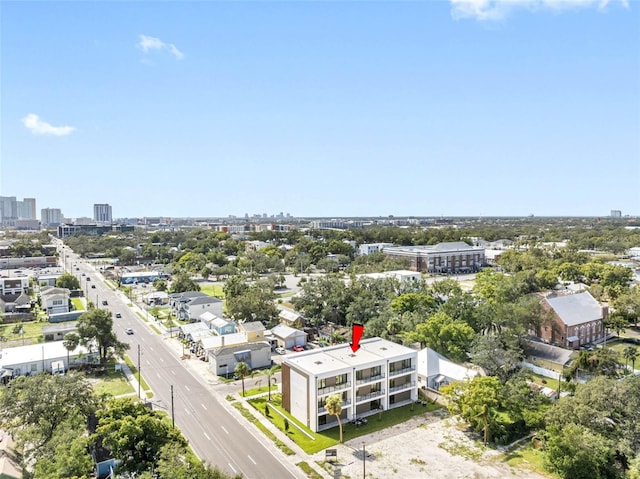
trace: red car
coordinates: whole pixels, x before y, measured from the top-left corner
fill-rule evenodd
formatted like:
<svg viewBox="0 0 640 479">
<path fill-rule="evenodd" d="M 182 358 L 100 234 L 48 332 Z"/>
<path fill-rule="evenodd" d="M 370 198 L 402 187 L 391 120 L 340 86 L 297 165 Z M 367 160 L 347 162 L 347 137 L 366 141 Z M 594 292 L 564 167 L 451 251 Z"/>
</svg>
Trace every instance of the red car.
<svg viewBox="0 0 640 479">
<path fill-rule="evenodd" d="M 293 351 L 300 352 L 305 350 L 304 347 L 297 345 L 292 347 Z"/>
</svg>

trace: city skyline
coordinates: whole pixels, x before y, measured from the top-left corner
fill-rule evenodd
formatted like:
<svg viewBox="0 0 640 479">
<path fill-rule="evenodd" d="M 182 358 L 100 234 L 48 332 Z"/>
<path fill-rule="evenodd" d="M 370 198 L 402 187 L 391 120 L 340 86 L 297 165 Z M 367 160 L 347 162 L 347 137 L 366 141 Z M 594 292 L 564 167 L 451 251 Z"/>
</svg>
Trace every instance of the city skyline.
<svg viewBox="0 0 640 479">
<path fill-rule="evenodd" d="M 436 2 L 141 3 L 4 2 L 0 3 L 1 77 L 0 90 L 0 195 L 37 199 L 39 208 L 60 208 L 67 218 L 91 217 L 93 204 L 109 203 L 116 218 L 154 216 L 196 218 L 288 211 L 295 217 L 464 216 L 609 216 L 610 210 L 621 210 L 623 216 L 640 216 L 640 8 L 627 1 L 583 0 L 576 2 L 554 0 L 492 1 L 453 0 Z"/>
</svg>

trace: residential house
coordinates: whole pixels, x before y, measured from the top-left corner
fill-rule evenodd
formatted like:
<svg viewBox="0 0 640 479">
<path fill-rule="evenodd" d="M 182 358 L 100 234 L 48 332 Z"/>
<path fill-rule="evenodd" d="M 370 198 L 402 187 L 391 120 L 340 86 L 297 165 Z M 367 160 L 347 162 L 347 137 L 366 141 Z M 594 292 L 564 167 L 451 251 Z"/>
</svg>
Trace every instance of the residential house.
<svg viewBox="0 0 640 479">
<path fill-rule="evenodd" d="M 264 339 L 266 329 L 262 323 L 258 321 L 249 322 L 239 323 L 237 327 L 238 332 L 246 333 L 247 337 L 247 341 L 250 342 L 263 341 Z"/>
<path fill-rule="evenodd" d="M 243 362 L 247 364 L 251 370 L 270 367 L 272 363 L 271 356 L 271 348 L 268 342 L 262 341 L 225 346 L 212 349 L 208 351 L 209 370 L 219 376 L 223 375 L 227 376 L 234 371 L 237 364 Z"/>
<path fill-rule="evenodd" d="M 77 323 L 73 322 L 74 323 L 60 323 L 43 326 L 42 331 L 43 336 L 45 341 L 59 341 L 64 340 L 65 335 L 69 333 L 77 331 Z"/>
<path fill-rule="evenodd" d="M 551 320 L 540 327 L 537 335 L 545 341 L 555 345 L 571 349 L 578 349 L 581 345 L 594 342 L 598 342 L 604 338 L 604 320 L 608 313 L 608 308 L 602 305 L 588 292 L 560 296 L 553 294 L 548 295 L 543 301 L 543 305 L 551 314 Z"/>
<path fill-rule="evenodd" d="M 200 321 L 208 327 L 212 331 L 216 334 L 221 336 L 231 334 L 236 332 L 236 324 L 232 321 L 218 316 L 210 312 L 204 312 L 200 317 Z"/>
<path fill-rule="evenodd" d="M 49 314 L 64 313 L 68 313 L 70 310 L 70 292 L 67 288 L 45 287 L 40 289 L 41 308 Z"/>
<path fill-rule="evenodd" d="M 281 323 L 287 326 L 294 328 L 300 328 L 304 327 L 305 323 L 304 317 L 299 313 L 292 310 L 281 308 L 279 312 L 279 319 Z"/>
<path fill-rule="evenodd" d="M 201 314 L 206 312 L 210 312 L 218 316 L 223 316 L 223 309 L 221 300 L 210 296 L 201 292 L 185 292 L 183 293 L 177 293 L 169 295 L 169 302 L 171 311 L 179 320 L 188 321 L 198 321 Z"/>
<path fill-rule="evenodd" d="M 354 353 L 349 344 L 342 344 L 330 347 L 289 354 L 283 357 L 282 370 L 282 405 L 284 409 L 315 432 L 337 426 L 337 419 L 328 413 L 325 407 L 326 399 L 333 394 L 341 394 L 343 399 L 341 421 L 351 420 L 407 404 L 417 400 L 418 394 L 416 378 L 417 351 L 380 338 L 370 338 L 360 342 L 360 348 Z"/>
<path fill-rule="evenodd" d="M 307 342 L 307 333 L 282 324 L 280 324 L 271 329 L 271 334 L 276 339 L 277 347 L 282 347 L 286 349 L 290 349 L 294 346 L 306 346 Z"/>
<path fill-rule="evenodd" d="M 423 389 L 439 390 L 443 386 L 458 381 L 470 380 L 479 374 L 478 370 L 473 369 L 454 363 L 430 348 L 424 348 L 417 353 L 417 376 L 418 386 Z"/>
<path fill-rule="evenodd" d="M 97 348 L 80 345 L 74 350 L 69 352 L 64 346 L 64 341 L 55 341 L 3 349 L 0 355 L 0 376 L 9 377 L 38 374 L 44 371 L 51 373 L 56 369 L 67 370 L 75 365 L 89 363 L 98 357 Z M 67 363 L 68 356 L 71 364 Z"/>
<path fill-rule="evenodd" d="M 7 294 L 18 295 L 23 293 L 28 294 L 29 292 L 29 277 L 25 276 L 20 276 L 18 277 L 0 277 L 0 295 L 9 295 Z"/>
<path fill-rule="evenodd" d="M 19 293 L 15 294 L 4 294 L 0 295 L 0 313 L 6 314 L 7 313 L 29 313 L 31 310 L 31 298 L 25 293 Z"/>
</svg>

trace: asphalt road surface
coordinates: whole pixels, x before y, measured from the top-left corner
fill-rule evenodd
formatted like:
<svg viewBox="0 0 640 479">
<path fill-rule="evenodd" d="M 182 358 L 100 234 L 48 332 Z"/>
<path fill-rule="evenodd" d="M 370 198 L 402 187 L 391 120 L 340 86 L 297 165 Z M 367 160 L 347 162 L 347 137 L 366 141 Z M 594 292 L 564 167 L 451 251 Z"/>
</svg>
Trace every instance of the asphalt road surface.
<svg viewBox="0 0 640 479">
<path fill-rule="evenodd" d="M 137 366 L 137 351 L 140 346 L 140 358 L 141 374 L 154 392 L 153 405 L 163 409 L 171 416 L 171 386 L 173 386 L 173 398 L 175 423 L 189 441 L 196 454 L 203 460 L 231 473 L 241 473 L 246 479 L 283 479 L 305 477 L 278 457 L 279 452 L 267 449 L 248 429 L 253 426 L 244 422 L 240 423 L 222 406 L 212 392 L 188 371 L 174 351 L 168 347 L 160 336 L 149 330 L 117 293 L 107 287 L 95 274 L 95 270 L 73 254 L 70 259 L 80 269 L 71 271 L 80 278 L 89 299 L 102 308 L 107 308 L 114 313 L 121 313 L 121 318 L 114 318 L 114 328 L 119 340 L 130 344 L 129 355 Z M 131 327 L 134 331 L 134 335 L 126 335 L 125 329 Z M 103 299 L 109 303 L 106 307 L 101 305 Z"/>
</svg>

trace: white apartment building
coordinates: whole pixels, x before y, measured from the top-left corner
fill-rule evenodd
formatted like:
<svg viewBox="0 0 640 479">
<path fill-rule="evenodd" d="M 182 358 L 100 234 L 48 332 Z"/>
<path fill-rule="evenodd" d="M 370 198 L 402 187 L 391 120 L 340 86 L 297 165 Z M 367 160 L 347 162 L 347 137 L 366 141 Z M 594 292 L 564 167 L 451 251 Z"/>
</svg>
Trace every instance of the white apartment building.
<svg viewBox="0 0 640 479">
<path fill-rule="evenodd" d="M 112 223 L 112 207 L 108 204 L 94 204 L 94 220 L 99 223 Z"/>
<path fill-rule="evenodd" d="M 374 414 L 380 411 L 409 404 L 418 398 L 416 369 L 417 361 L 417 351 L 380 338 L 370 338 L 360 342 L 360 349 L 353 353 L 349 344 L 344 344 L 326 348 L 294 353 L 284 356 L 282 366 L 282 406 L 291 414 L 315 432 L 337 426 L 337 417 L 328 414 L 324 406 L 328 397 L 339 392 L 343 399 L 341 421 L 346 421 Z"/>
<path fill-rule="evenodd" d="M 358 250 L 358 255 L 368 255 L 376 252 L 381 251 L 386 247 L 392 247 L 394 244 L 386 243 L 373 243 L 369 244 L 363 244 L 359 245 Z"/>
<path fill-rule="evenodd" d="M 63 216 L 61 210 L 58 208 L 42 208 L 41 211 L 41 222 L 43 226 L 58 226 L 63 223 Z"/>
</svg>

